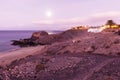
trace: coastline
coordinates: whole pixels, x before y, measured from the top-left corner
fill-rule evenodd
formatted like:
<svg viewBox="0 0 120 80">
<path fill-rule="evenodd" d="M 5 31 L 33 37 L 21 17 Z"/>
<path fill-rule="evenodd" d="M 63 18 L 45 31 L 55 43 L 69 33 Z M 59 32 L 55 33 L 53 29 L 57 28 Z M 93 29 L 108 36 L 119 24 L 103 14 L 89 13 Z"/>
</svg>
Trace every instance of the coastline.
<svg viewBox="0 0 120 80">
<path fill-rule="evenodd" d="M 16 48 L 14 48 L 6 50 L 2 50 L 0 53 L 0 55 L 3 54 L 11 52 L 22 49 L 23 48 L 18 47 Z"/>
<path fill-rule="evenodd" d="M 42 51 L 40 50 L 44 48 L 44 46 L 37 46 L 35 47 L 28 47 L 17 49 L 10 51 L 4 52 L 0 52 L 0 64 L 3 66 L 8 64 L 17 59 L 23 58 L 27 56 L 37 54 L 38 51 Z"/>
</svg>

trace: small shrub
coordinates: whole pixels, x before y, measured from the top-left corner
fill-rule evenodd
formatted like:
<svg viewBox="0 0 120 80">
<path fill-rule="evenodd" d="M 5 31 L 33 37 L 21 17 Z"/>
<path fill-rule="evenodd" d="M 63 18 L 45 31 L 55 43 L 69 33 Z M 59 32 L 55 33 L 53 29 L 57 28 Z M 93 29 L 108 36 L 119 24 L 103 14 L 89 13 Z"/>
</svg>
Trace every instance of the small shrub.
<svg viewBox="0 0 120 80">
<path fill-rule="evenodd" d="M 17 61 L 21 61 L 26 59 L 25 58 L 21 58 Z"/>
<path fill-rule="evenodd" d="M 120 52 L 118 52 L 117 55 L 120 55 Z"/>
<path fill-rule="evenodd" d="M 12 61 L 10 65 L 12 65 L 16 64 L 18 60 L 17 59 L 13 61 Z"/>
<path fill-rule="evenodd" d="M 28 56 L 25 57 L 28 58 L 32 57 L 32 55 L 28 55 Z"/>
<path fill-rule="evenodd" d="M 118 39 L 114 41 L 114 44 L 119 44 L 120 42 Z"/>
<path fill-rule="evenodd" d="M 108 45 L 105 46 L 106 49 L 111 47 Z"/>
<path fill-rule="evenodd" d="M 1 67 L 0 65 L 0 69 L 3 69 L 2 65 Z"/>
<path fill-rule="evenodd" d="M 17 59 L 13 61 L 10 63 L 11 64 L 7 66 L 7 69 L 11 68 L 15 68 L 13 67 L 17 64 L 18 60 Z"/>
<path fill-rule="evenodd" d="M 67 50 L 62 54 L 69 54 L 72 53 L 68 50 Z"/>
<path fill-rule="evenodd" d="M 108 77 L 104 80 L 114 80 L 112 77 Z"/>
<path fill-rule="evenodd" d="M 42 70 L 45 70 L 46 66 L 45 68 L 45 64 L 41 64 L 41 63 L 35 66 L 37 67 L 35 68 L 36 72 L 38 72 Z"/>
<path fill-rule="evenodd" d="M 41 58 L 41 62 L 39 63 L 44 64 L 45 64 L 50 60 L 46 58 Z"/>
</svg>

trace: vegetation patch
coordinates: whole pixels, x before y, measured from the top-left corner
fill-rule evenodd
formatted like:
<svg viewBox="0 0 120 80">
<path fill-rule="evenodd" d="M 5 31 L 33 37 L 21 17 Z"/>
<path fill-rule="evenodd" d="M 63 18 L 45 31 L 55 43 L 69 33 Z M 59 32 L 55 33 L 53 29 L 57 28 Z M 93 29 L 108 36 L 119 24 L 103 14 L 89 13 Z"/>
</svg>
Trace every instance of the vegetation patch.
<svg viewBox="0 0 120 80">
<path fill-rule="evenodd" d="M 36 72 L 38 72 L 42 70 L 45 70 L 46 67 L 45 64 L 41 64 L 41 63 L 35 66 L 37 67 L 35 68 Z"/>
</svg>

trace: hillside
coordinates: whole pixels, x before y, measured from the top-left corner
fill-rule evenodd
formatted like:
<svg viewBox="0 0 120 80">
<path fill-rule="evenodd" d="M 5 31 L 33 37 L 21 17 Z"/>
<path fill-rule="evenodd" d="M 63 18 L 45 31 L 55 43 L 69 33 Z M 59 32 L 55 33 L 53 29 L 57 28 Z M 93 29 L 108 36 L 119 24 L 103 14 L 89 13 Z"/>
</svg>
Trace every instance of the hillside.
<svg viewBox="0 0 120 80">
<path fill-rule="evenodd" d="M 41 45 L 45 46 L 41 49 L 41 46 L 38 46 L 36 52 L 25 57 L 18 59 L 11 60 L 11 63 L 7 63 L 6 66 L 1 65 L 0 70 L 0 80 L 120 80 L 120 39 L 119 30 L 117 31 L 105 31 L 98 33 L 89 33 L 85 30 L 70 30 L 57 34 L 49 35 L 45 35 L 35 40 L 35 42 L 39 43 L 40 45 L 44 40 L 44 44 Z M 49 43 L 45 43 L 49 41 L 47 40 L 51 41 Z M 26 52 L 23 54 L 27 54 Z"/>
</svg>

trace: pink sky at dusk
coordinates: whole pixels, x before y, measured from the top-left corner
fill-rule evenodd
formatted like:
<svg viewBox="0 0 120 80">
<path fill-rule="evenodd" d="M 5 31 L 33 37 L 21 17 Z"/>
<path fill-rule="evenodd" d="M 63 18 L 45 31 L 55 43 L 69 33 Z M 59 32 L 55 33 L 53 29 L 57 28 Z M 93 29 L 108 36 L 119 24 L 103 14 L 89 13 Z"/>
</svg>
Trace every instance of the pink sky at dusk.
<svg viewBox="0 0 120 80">
<path fill-rule="evenodd" d="M 73 26 L 83 25 L 87 25 L 96 26 L 105 24 L 105 22 L 109 19 L 113 19 L 116 23 L 120 23 L 120 17 L 119 19 L 120 13 L 120 11 L 119 0 L 6 0 L 2 1 L 2 0 L 0 2 L 0 30 L 60 30 L 71 28 Z"/>
</svg>

